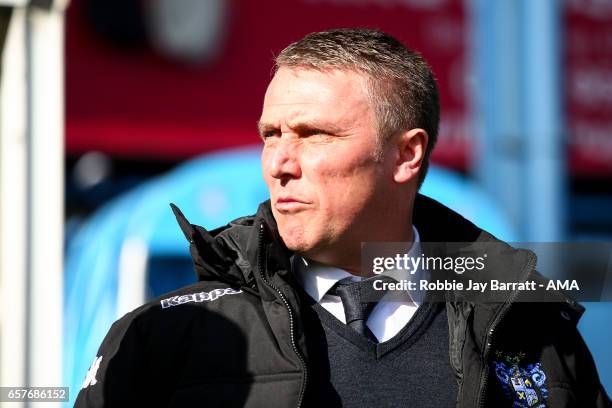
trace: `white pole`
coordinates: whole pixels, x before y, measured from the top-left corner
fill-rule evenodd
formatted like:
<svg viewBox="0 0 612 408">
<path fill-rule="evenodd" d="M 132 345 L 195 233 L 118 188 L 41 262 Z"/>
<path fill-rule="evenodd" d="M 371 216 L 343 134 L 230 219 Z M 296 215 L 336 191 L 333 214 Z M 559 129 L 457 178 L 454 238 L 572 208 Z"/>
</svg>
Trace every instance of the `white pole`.
<svg viewBox="0 0 612 408">
<path fill-rule="evenodd" d="M 0 385 L 9 387 L 62 386 L 63 239 L 64 209 L 64 65 L 64 2 L 47 10 L 26 5 L 19 1 L 11 3 L 0 0 L 0 4 L 13 7 L 3 52 L 0 88 Z"/>
<path fill-rule="evenodd" d="M 27 381 L 29 386 L 62 386 L 62 346 L 64 218 L 64 66 L 63 62 L 64 46 L 64 22 L 63 7 L 47 10 L 30 6 L 28 17 L 28 43 L 30 99 L 29 108 L 29 215 L 29 273 L 28 376 Z"/>
<path fill-rule="evenodd" d="M 26 270 L 27 248 L 26 242 L 27 222 L 27 108 L 26 8 L 16 6 L 13 10 L 3 52 L 0 88 L 0 386 L 26 386 L 26 322 L 27 314 L 26 297 L 27 293 Z"/>
</svg>

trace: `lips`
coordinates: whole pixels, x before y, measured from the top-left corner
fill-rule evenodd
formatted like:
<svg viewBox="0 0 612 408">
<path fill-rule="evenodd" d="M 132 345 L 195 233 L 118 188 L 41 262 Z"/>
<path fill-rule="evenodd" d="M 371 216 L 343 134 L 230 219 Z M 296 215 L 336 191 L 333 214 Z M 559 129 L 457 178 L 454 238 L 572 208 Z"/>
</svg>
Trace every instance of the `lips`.
<svg viewBox="0 0 612 408">
<path fill-rule="evenodd" d="M 306 208 L 309 204 L 307 201 L 297 198 L 288 196 L 276 198 L 275 207 L 278 211 L 283 212 L 292 212 L 302 210 Z"/>
</svg>

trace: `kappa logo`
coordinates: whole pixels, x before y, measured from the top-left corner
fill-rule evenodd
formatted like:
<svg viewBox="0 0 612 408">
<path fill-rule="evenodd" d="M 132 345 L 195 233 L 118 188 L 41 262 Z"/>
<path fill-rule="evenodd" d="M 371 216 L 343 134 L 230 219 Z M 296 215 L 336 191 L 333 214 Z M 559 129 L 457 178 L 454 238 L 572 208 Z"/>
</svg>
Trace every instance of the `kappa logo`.
<svg viewBox="0 0 612 408">
<path fill-rule="evenodd" d="M 173 297 L 161 300 L 160 302 L 163 309 L 191 302 L 196 302 L 215 301 L 220 297 L 226 295 L 231 295 L 235 294 L 242 293 L 242 290 L 235 289 L 229 288 L 223 288 L 219 289 L 215 289 L 209 292 L 202 292 L 178 296 Z"/>
<path fill-rule="evenodd" d="M 102 356 L 100 356 L 95 358 L 93 362 L 86 375 L 86 377 L 81 387 L 82 389 L 86 388 L 91 385 L 92 386 L 96 384 L 97 382 L 96 375 L 100 365 L 102 358 Z"/>
</svg>

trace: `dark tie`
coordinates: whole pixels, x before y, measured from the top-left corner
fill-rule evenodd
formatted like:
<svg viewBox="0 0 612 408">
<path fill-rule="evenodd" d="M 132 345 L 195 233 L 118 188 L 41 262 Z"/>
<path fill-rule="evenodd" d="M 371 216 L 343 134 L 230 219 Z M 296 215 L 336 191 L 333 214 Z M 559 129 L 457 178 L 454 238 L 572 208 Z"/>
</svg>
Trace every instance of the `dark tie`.
<svg viewBox="0 0 612 408">
<path fill-rule="evenodd" d="M 379 342 L 366 324 L 368 317 L 375 306 L 377 301 L 384 295 L 385 291 L 374 290 L 373 287 L 374 280 L 381 280 L 384 282 L 394 282 L 394 279 L 384 276 L 378 276 L 374 279 L 369 279 L 356 282 L 348 282 L 338 281 L 327 293 L 341 297 L 345 315 L 346 324 L 358 333 L 376 343 Z"/>
</svg>

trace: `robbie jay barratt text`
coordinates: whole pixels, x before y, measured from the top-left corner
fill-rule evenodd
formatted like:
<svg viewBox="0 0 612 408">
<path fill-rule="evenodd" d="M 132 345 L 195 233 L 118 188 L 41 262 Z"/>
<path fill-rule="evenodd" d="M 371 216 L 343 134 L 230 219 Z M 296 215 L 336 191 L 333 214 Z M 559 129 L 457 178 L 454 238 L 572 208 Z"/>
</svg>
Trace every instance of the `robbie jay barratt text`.
<svg viewBox="0 0 612 408">
<path fill-rule="evenodd" d="M 455 280 L 449 281 L 438 281 L 418 280 L 418 287 L 416 282 L 407 280 L 403 280 L 395 282 L 385 282 L 378 280 L 374 280 L 373 287 L 376 290 L 418 290 L 448 290 L 463 290 L 484 292 L 488 289 L 494 291 L 505 291 L 509 290 L 530 291 L 534 291 L 539 287 L 548 290 L 579 290 L 579 286 L 576 280 L 551 280 L 545 285 L 532 280 L 523 282 L 505 282 L 497 280 L 491 280 L 488 282 L 481 282 L 469 279 L 466 287 L 464 283 Z"/>
</svg>

